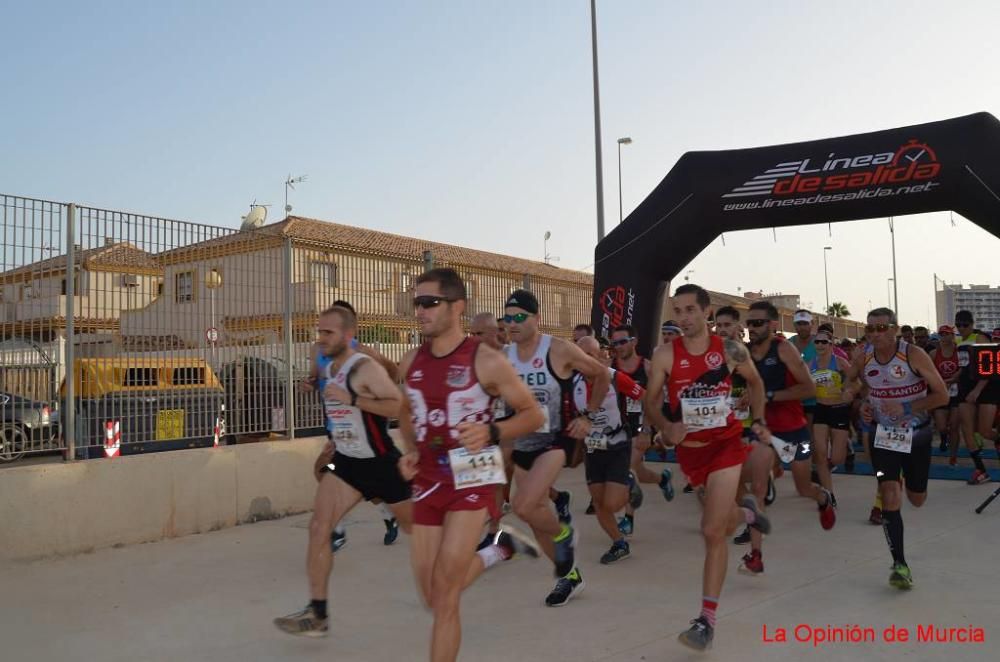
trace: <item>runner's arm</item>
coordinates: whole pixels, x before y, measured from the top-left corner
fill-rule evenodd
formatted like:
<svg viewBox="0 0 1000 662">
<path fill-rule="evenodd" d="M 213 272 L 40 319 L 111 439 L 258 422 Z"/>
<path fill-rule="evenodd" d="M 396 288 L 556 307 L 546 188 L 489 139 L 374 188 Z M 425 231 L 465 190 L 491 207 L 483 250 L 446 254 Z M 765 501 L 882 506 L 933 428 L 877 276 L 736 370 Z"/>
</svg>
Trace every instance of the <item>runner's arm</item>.
<svg viewBox="0 0 1000 662">
<path fill-rule="evenodd" d="M 847 403 L 851 402 L 861 389 L 857 372 L 852 370 L 852 365 L 850 361 L 840 356 L 835 356 L 837 370 L 843 375 L 843 386 L 841 392 L 843 402 Z"/>
<path fill-rule="evenodd" d="M 354 373 L 351 380 L 357 394 L 354 405 L 367 412 L 387 418 L 394 418 L 400 415 L 400 408 L 403 398 L 402 393 L 381 365 L 374 360 L 362 360 Z"/>
<path fill-rule="evenodd" d="M 307 393 L 315 390 L 319 379 L 319 370 L 317 362 L 319 352 L 317 344 L 313 343 L 309 349 L 309 371 L 307 377 L 299 383 L 299 390 Z"/>
<path fill-rule="evenodd" d="M 514 413 L 502 421 L 493 423 L 498 428 L 501 442 L 525 436 L 540 428 L 544 422 L 544 415 L 533 394 L 520 378 L 507 357 L 503 354 L 484 345 L 480 345 L 477 351 L 475 368 L 481 382 L 488 392 L 496 393 Z"/>
<path fill-rule="evenodd" d="M 374 359 L 384 368 L 391 381 L 398 382 L 401 375 L 406 375 L 393 361 L 370 346 L 359 342 L 357 348 L 357 350 Z"/>
<path fill-rule="evenodd" d="M 928 386 L 929 394 L 924 398 L 908 403 L 910 410 L 916 412 L 931 411 L 937 408 L 946 406 L 950 399 L 948 389 L 929 356 L 926 352 L 918 347 L 911 345 L 907 359 L 914 370 L 924 379 Z"/>
<path fill-rule="evenodd" d="M 670 423 L 664 416 L 661 409 L 662 401 L 662 392 L 671 367 L 673 362 L 673 356 L 672 345 L 662 345 L 655 350 L 652 357 L 644 401 L 644 406 L 646 421 L 660 431 L 668 431 Z"/>
<path fill-rule="evenodd" d="M 577 371 L 590 381 L 591 387 L 591 393 L 587 408 L 591 412 L 600 411 L 610 386 L 610 375 L 607 367 L 585 353 L 576 345 L 561 339 L 554 339 L 552 347 L 556 354 L 556 363 L 563 366 L 567 369 Z"/>
<path fill-rule="evenodd" d="M 399 387 L 401 390 L 401 400 L 399 410 L 399 430 L 403 448 L 403 452 L 407 454 L 416 452 L 416 432 L 413 426 L 412 417 L 412 412 L 409 398 L 405 391 L 406 387 L 405 382 L 405 377 L 416 354 L 417 350 L 412 349 L 405 355 L 400 363 L 400 373 L 404 379 L 404 383 Z"/>
<path fill-rule="evenodd" d="M 772 393 L 772 401 L 776 402 L 798 400 L 806 400 L 815 397 L 815 385 L 811 377 L 810 373 L 799 352 L 790 342 L 781 342 L 778 351 L 779 358 L 785 365 L 797 383 Z"/>
<path fill-rule="evenodd" d="M 645 389 L 627 374 L 623 371 L 619 370 L 613 370 L 616 391 L 622 394 L 626 397 L 635 400 L 641 401 L 645 396 Z"/>
</svg>

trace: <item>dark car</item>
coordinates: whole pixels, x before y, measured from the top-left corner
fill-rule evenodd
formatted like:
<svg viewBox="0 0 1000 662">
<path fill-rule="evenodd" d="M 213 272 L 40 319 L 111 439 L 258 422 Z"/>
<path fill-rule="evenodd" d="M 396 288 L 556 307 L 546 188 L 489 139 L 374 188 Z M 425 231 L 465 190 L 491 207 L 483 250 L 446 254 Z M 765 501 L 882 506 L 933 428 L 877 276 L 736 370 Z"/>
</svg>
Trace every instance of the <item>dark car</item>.
<svg viewBox="0 0 1000 662">
<path fill-rule="evenodd" d="M 0 463 L 17 460 L 29 451 L 57 449 L 59 437 L 58 412 L 47 403 L 33 400 L 9 393 L 0 392 L 0 414 L 2 414 L 2 427 L 0 427 Z"/>
</svg>

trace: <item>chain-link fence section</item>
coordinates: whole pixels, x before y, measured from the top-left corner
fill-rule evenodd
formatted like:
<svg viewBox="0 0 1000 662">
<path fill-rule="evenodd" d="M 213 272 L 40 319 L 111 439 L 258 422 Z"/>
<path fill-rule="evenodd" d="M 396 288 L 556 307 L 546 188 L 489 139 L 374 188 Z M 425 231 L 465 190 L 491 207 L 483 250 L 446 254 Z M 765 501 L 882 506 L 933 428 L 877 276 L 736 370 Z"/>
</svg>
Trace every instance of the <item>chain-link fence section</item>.
<svg viewBox="0 0 1000 662">
<path fill-rule="evenodd" d="M 61 450 L 71 457 L 91 458 L 251 441 L 274 433 L 290 436 L 322 433 L 323 415 L 318 394 L 300 388 L 309 373 L 318 314 L 338 301 L 348 301 L 359 314 L 358 340 L 396 362 L 421 340 L 412 304 L 415 277 L 431 266 L 453 266 L 466 280 L 469 296 L 466 324 L 479 312 L 501 317 L 506 296 L 517 287 L 529 287 L 539 296 L 542 331 L 568 337 L 574 324 L 590 319 L 591 277 L 530 261 L 297 217 L 244 231 L 138 214 L 1 195 L 3 248 L 0 257 L 0 409 L 5 413 L 0 459 L 13 460 L 25 454 Z"/>
</svg>

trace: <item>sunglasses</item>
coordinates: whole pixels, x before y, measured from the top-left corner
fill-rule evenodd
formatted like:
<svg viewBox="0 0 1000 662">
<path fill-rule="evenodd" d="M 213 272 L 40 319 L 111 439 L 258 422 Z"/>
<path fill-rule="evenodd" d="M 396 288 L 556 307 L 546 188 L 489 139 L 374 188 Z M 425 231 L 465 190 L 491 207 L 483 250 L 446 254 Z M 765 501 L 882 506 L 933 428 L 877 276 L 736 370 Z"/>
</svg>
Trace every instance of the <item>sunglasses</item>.
<svg viewBox="0 0 1000 662">
<path fill-rule="evenodd" d="M 455 299 L 432 295 L 424 295 L 420 296 L 414 297 L 413 304 L 416 309 L 418 307 L 426 309 L 434 308 L 445 302 L 449 303 L 455 301 Z"/>
<path fill-rule="evenodd" d="M 893 324 L 882 323 L 877 324 L 866 324 L 865 329 L 866 333 L 872 333 L 876 332 L 883 333 L 893 328 Z"/>
<path fill-rule="evenodd" d="M 611 345 L 616 347 L 620 347 L 625 345 L 635 340 L 635 337 L 626 337 L 628 338 L 623 338 L 611 341 Z"/>
<path fill-rule="evenodd" d="M 520 324 L 527 320 L 532 315 L 528 313 L 517 313 L 513 315 L 507 314 L 504 315 L 503 319 L 505 323 L 515 323 Z"/>
<path fill-rule="evenodd" d="M 748 319 L 746 323 L 748 326 L 753 327 L 765 326 L 771 321 L 767 319 Z"/>
<path fill-rule="evenodd" d="M 818 339 L 814 339 L 814 344 L 819 345 L 826 345 L 831 344 L 829 340 Z"/>
</svg>

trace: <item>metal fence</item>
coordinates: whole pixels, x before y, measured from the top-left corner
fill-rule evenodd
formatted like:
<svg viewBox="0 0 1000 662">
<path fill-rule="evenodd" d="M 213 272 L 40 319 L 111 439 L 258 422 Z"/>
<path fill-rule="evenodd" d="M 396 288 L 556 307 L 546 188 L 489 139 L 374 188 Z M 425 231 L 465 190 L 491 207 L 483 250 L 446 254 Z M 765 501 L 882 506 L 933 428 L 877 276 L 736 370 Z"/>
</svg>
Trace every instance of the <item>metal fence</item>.
<svg viewBox="0 0 1000 662">
<path fill-rule="evenodd" d="M 292 436 L 320 433 L 324 418 L 317 393 L 301 393 L 296 387 L 308 373 L 317 314 L 339 299 L 350 301 L 359 312 L 359 339 L 396 361 L 421 340 L 412 309 L 412 281 L 430 264 L 453 267 L 463 275 L 469 289 L 469 317 L 481 311 L 501 315 L 506 296 L 516 287 L 531 286 L 543 307 L 542 329 L 567 336 L 574 323 L 590 320 L 591 285 L 440 259 L 431 252 L 407 256 L 342 241 L 335 232 L 319 237 L 296 229 L 288 220 L 247 232 L 126 212 L 2 195 L 0 222 L 0 409 L 4 415 L 0 446 L 0 462 L 34 453 L 63 452 L 70 460 L 249 441 L 274 433 Z"/>
</svg>

